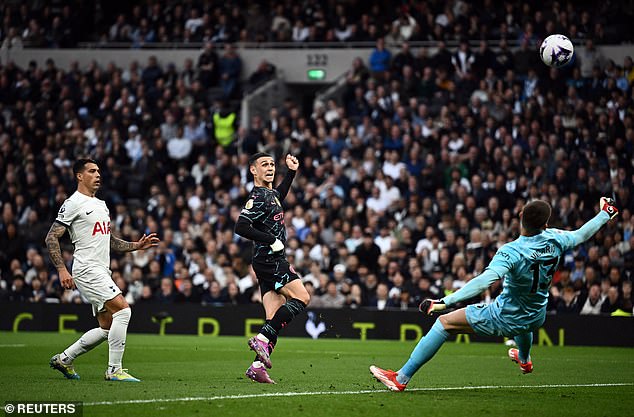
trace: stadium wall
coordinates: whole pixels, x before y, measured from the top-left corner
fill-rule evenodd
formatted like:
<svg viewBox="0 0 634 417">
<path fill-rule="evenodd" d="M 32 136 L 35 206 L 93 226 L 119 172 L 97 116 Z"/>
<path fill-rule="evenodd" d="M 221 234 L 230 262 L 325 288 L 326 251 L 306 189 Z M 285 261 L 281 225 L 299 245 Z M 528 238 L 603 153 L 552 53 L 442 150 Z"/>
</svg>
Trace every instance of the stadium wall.
<svg viewBox="0 0 634 417">
<path fill-rule="evenodd" d="M 190 304 L 173 305 L 151 304 L 134 305 L 129 331 L 136 333 L 163 334 L 192 334 L 202 336 L 221 336 L 228 335 L 249 337 L 256 334 L 263 322 L 263 311 L 260 305 L 214 307 Z M 430 329 L 434 320 L 415 311 L 384 311 L 360 309 L 314 309 L 291 323 L 285 331 L 285 335 L 295 337 L 366 339 L 381 339 L 407 341 L 417 340 Z M 543 327 L 535 333 L 535 343 L 540 345 L 557 346 L 575 345 L 596 346 L 615 346 L 634 347 L 634 318 L 600 316 L 554 315 L 548 317 Z M 50 331 L 64 333 L 83 332 L 96 326 L 96 322 L 89 305 L 4 303 L 0 305 L 0 330 L 17 332 L 30 331 Z M 493 338 L 461 335 L 452 339 L 459 343 L 482 342 L 502 342 L 502 338 Z"/>
<path fill-rule="evenodd" d="M 242 77 L 247 78 L 254 72 L 260 62 L 265 59 L 276 65 L 281 78 L 290 83 L 318 82 L 323 83 L 332 82 L 348 70 L 354 57 L 360 57 L 366 61 L 372 51 L 372 48 L 338 49 L 242 49 L 238 51 L 243 61 Z M 20 67 L 26 67 L 31 60 L 35 60 L 40 66 L 44 66 L 46 60 L 51 57 L 60 68 L 68 69 L 71 62 L 77 61 L 83 68 L 94 60 L 102 66 L 112 62 L 119 67 L 127 68 L 134 59 L 144 66 L 150 56 L 155 55 L 162 66 L 172 63 L 180 70 L 186 58 L 191 58 L 195 65 L 202 50 L 195 49 L 0 49 L 0 62 L 14 61 Z M 603 46 L 598 48 L 605 58 L 613 59 L 617 64 L 622 64 L 625 56 L 634 55 L 631 46 Z M 325 79 L 309 81 L 307 73 L 309 69 L 325 69 Z M 579 53 L 585 49 L 578 45 L 575 50 Z M 429 48 L 430 57 L 435 53 L 435 48 Z M 412 48 L 415 54 L 417 48 Z M 398 51 L 392 47 L 393 52 Z M 219 55 L 223 52 L 218 50 Z"/>
</svg>

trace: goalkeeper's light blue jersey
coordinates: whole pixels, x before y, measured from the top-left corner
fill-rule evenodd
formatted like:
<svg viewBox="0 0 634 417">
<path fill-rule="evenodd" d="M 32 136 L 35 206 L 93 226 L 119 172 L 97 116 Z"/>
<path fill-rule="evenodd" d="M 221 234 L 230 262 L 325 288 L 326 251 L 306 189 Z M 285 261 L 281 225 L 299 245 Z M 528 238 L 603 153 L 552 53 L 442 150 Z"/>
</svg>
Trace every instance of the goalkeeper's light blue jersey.
<svg viewBox="0 0 634 417">
<path fill-rule="evenodd" d="M 493 282 L 500 278 L 504 279 L 502 293 L 485 309 L 467 307 L 467 319 L 475 330 L 485 334 L 512 334 L 518 330 L 533 328 L 542 324 L 545 317 L 550 285 L 562 255 L 570 249 L 584 242 L 597 232 L 610 218 L 606 212 L 602 211 L 576 231 L 563 231 L 555 229 L 547 229 L 534 236 L 521 236 L 517 239 L 502 246 L 497 252 L 484 272 L 467 283 L 463 288 L 443 298 L 443 302 L 449 306 L 464 301 L 481 293 Z M 488 327 L 497 327 L 497 331 Z"/>
<path fill-rule="evenodd" d="M 563 254 L 576 245 L 575 238 L 571 232 L 548 229 L 537 235 L 528 237 L 523 235 L 514 241 L 504 245 L 498 251 L 487 268 L 504 278 L 502 292 L 497 298 L 495 302 L 497 309 L 505 321 L 519 324 L 533 321 L 538 317 L 545 314 L 551 281 Z"/>
</svg>

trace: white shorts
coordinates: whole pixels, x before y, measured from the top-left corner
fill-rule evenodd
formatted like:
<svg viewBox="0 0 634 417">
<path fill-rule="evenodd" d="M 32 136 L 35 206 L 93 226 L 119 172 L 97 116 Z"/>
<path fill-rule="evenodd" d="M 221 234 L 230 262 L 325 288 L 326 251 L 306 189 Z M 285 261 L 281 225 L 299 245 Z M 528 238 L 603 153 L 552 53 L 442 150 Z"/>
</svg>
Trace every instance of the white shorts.
<svg viewBox="0 0 634 417">
<path fill-rule="evenodd" d="M 83 297 L 92 305 L 93 315 L 95 316 L 99 313 L 105 311 L 104 304 L 118 295 L 122 293 L 111 277 L 109 273 L 103 272 L 89 271 L 89 272 L 73 277 L 75 284 Z"/>
</svg>

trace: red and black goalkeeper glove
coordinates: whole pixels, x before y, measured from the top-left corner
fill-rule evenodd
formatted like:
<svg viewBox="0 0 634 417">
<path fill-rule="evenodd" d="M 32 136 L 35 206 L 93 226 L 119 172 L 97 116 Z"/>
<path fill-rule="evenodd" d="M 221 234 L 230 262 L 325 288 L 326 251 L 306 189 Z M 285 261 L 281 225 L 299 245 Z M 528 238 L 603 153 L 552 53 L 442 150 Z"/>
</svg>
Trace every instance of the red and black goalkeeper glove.
<svg viewBox="0 0 634 417">
<path fill-rule="evenodd" d="M 600 200 L 600 208 L 601 210 L 606 212 L 610 217 L 610 219 L 613 219 L 618 213 L 618 209 L 615 205 L 615 201 L 611 198 L 607 197 L 601 197 Z"/>
</svg>

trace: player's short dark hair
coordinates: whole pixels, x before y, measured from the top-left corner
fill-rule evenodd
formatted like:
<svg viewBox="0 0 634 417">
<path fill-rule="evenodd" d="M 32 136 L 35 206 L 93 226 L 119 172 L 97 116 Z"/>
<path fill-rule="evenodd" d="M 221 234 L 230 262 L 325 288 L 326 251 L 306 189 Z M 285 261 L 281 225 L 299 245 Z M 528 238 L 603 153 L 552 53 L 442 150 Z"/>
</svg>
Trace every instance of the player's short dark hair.
<svg viewBox="0 0 634 417">
<path fill-rule="evenodd" d="M 540 200 L 535 200 L 525 205 L 522 214 L 522 225 L 528 232 L 537 233 L 546 225 L 551 215 L 551 206 L 547 202 Z"/>
<path fill-rule="evenodd" d="M 273 158 L 274 157 L 270 154 L 265 152 L 258 152 L 254 154 L 249 158 L 249 166 L 251 166 L 255 164 L 257 160 L 263 157 L 269 157 Z"/>
<path fill-rule="evenodd" d="M 97 165 L 97 163 L 95 160 L 88 158 L 83 158 L 76 160 L 74 164 L 73 165 L 73 174 L 76 175 L 79 173 L 83 172 L 85 170 L 85 166 L 90 163 L 93 163 Z"/>
</svg>

